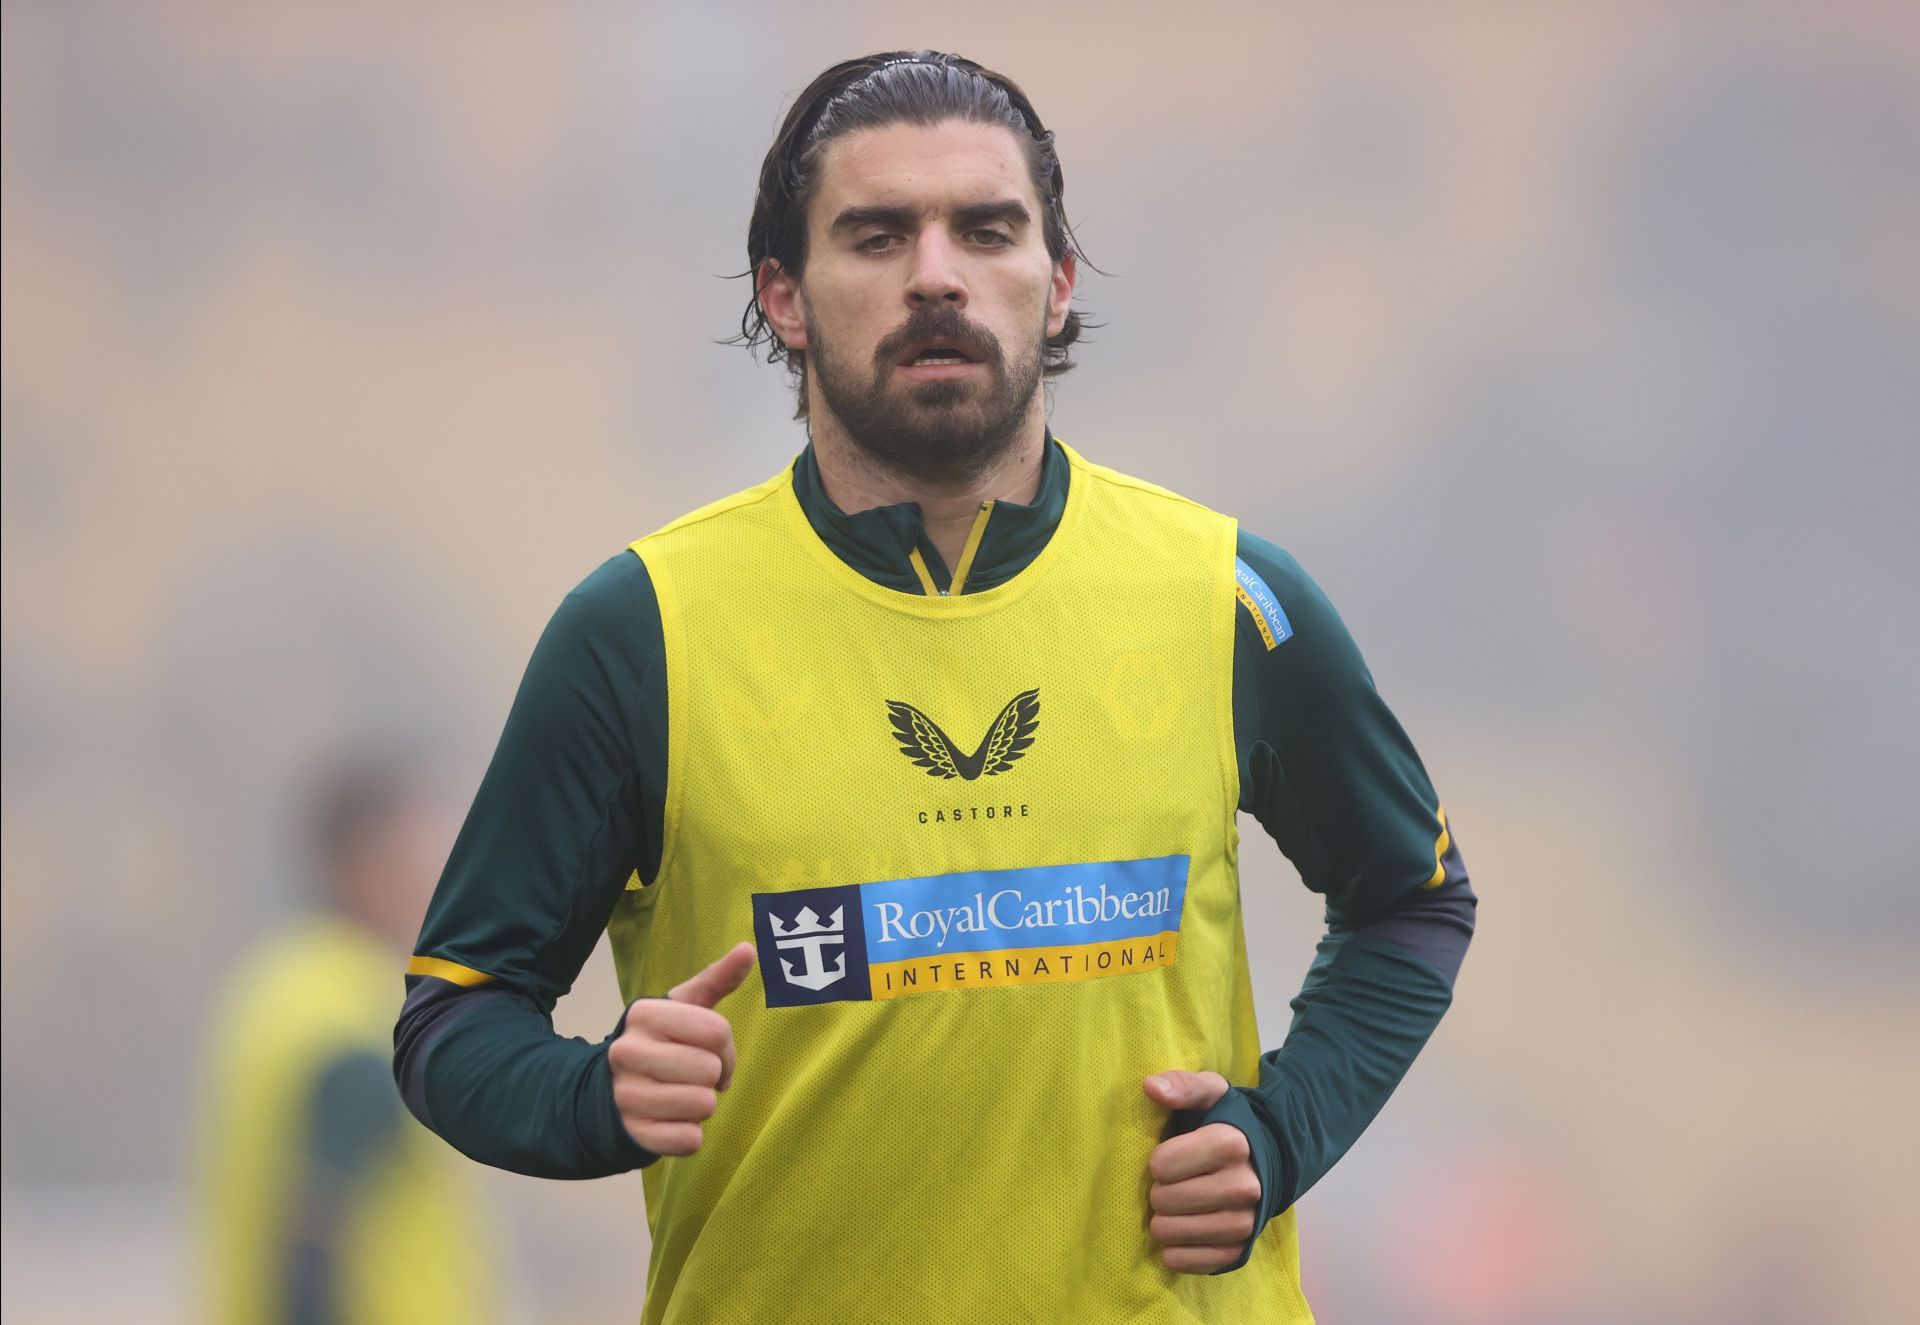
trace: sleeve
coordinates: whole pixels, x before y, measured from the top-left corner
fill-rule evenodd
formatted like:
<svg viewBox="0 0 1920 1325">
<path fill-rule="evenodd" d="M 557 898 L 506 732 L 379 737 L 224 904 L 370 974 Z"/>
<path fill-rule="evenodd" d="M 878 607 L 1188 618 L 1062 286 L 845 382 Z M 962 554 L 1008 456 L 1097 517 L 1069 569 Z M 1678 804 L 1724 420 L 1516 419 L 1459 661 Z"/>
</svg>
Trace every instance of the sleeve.
<svg viewBox="0 0 1920 1325">
<path fill-rule="evenodd" d="M 404 1115 L 383 1061 L 370 1051 L 351 1051 L 336 1058 L 321 1070 L 307 1100 L 300 1174 L 286 1226 L 290 1241 L 281 1254 L 283 1318 L 301 1325 L 329 1325 L 346 1320 L 347 1310 L 339 1277 L 343 1251 L 341 1240 L 353 1202 L 399 1138 Z"/>
<path fill-rule="evenodd" d="M 473 1159 L 536 1176 L 579 1179 L 627 1171 L 654 1159 L 628 1136 L 613 1102 L 607 1043 L 557 1036 L 550 1021 L 554 1004 L 572 985 L 632 874 L 649 880 L 657 869 L 665 784 L 666 679 L 658 603 L 643 562 L 627 551 L 603 564 L 562 602 L 535 649 L 492 759 L 432 900 L 407 977 L 408 994 L 395 1031 L 394 1075 L 407 1106 L 423 1123 Z"/>
<path fill-rule="evenodd" d="M 1294 1203 L 1346 1153 L 1391 1096 L 1450 1004 L 1453 983 L 1473 931 L 1476 901 L 1451 827 L 1416 751 L 1380 695 L 1352 637 L 1326 597 L 1291 557 L 1268 542 L 1243 533 L 1239 541 L 1234 703 L 1244 811 L 1255 815 L 1313 890 L 1325 896 L 1327 929 L 1292 1007 L 1294 1016 L 1282 1046 L 1263 1056 L 1257 1085 L 1235 1087 L 1207 1114 L 1183 1121 L 1190 1127 L 1226 1121 L 1246 1132 L 1263 1191 L 1259 1226 Z"/>
</svg>

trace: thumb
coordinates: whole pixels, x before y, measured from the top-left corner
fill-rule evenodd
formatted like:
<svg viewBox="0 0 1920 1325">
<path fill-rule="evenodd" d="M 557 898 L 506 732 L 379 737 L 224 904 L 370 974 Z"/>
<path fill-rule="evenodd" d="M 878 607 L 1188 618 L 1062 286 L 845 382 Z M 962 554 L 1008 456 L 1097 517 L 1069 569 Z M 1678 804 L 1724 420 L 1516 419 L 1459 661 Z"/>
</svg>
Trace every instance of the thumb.
<svg viewBox="0 0 1920 1325">
<path fill-rule="evenodd" d="M 754 965 L 755 949 L 753 943 L 741 942 L 703 970 L 671 989 L 666 996 L 671 1000 L 711 1008 L 742 985 Z"/>
<path fill-rule="evenodd" d="M 1203 1110 L 1211 1107 L 1226 1094 L 1230 1084 L 1219 1073 L 1170 1070 L 1147 1076 L 1142 1083 L 1149 1100 L 1170 1111 Z"/>
</svg>

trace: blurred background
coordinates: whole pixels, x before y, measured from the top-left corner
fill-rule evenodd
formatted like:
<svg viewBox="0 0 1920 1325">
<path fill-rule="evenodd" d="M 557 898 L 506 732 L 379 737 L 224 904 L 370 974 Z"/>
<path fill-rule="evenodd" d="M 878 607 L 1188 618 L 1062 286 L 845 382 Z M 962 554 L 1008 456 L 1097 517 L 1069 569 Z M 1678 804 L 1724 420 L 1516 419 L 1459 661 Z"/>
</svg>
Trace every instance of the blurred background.
<svg viewBox="0 0 1920 1325">
<path fill-rule="evenodd" d="M 442 857 L 547 614 L 600 559 L 687 509 L 769 475 L 802 446 L 782 372 L 714 342 L 738 327 L 746 223 L 758 163 L 791 96 L 835 59 L 903 45 L 957 49 L 1020 80 L 1061 138 L 1070 209 L 1093 261 L 1079 305 L 1103 323 L 1056 394 L 1054 428 L 1093 458 L 1187 492 L 1294 551 L 1339 605 L 1442 790 L 1484 908 L 1450 1018 L 1377 1125 L 1301 1207 L 1306 1289 L 1327 1325 L 1877 1322 L 1920 1318 L 1907 1265 L 1920 1228 L 1920 813 L 1920 12 L 1910 3 L 975 4 L 913 17 L 884 4 L 239 5 L 9 1 L 4 10 L 4 679 L 4 1310 L 8 1321 L 195 1321 L 195 1143 L 214 1013 L 243 956 L 310 906 L 314 867 L 304 836 L 317 769 L 372 741 L 431 757 Z M 634 1319 L 647 1242 L 638 1179 L 548 1184 L 477 1169 L 515 1322 Z M 1317 903 L 1251 823 L 1244 867 L 1264 1025 L 1276 1039 L 1319 930 Z M 599 1039 L 619 1003 L 604 950 L 558 1012 L 561 1029 Z"/>
</svg>

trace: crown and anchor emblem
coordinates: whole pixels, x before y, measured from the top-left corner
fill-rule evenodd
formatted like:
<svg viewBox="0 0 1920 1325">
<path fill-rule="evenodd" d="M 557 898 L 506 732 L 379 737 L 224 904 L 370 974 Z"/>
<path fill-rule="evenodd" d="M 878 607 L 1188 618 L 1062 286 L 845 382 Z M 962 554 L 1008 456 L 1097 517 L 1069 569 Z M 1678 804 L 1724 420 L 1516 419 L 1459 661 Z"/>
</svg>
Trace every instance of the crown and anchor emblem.
<svg viewBox="0 0 1920 1325">
<path fill-rule="evenodd" d="M 829 945 L 845 948 L 844 907 L 836 907 L 824 921 L 807 905 L 796 915 L 791 924 L 784 924 L 778 916 L 768 914 L 777 948 L 801 950 L 800 970 L 783 957 L 780 964 L 788 982 L 805 988 L 819 990 L 844 978 L 846 974 L 846 958 L 844 950 L 831 967 L 825 963 L 821 949 Z"/>
</svg>

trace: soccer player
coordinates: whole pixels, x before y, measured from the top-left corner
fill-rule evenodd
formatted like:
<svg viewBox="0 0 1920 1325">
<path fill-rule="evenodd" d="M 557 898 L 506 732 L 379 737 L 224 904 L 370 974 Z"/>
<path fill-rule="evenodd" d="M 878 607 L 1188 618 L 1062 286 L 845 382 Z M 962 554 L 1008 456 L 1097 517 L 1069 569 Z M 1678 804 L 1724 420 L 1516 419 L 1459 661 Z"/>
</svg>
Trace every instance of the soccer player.
<svg viewBox="0 0 1920 1325">
<path fill-rule="evenodd" d="M 455 1158 L 406 1115 L 386 1064 L 393 965 L 411 942 L 433 882 L 439 847 L 421 794 L 407 773 L 383 758 L 360 758 L 338 769 L 316 802 L 314 842 L 321 907 L 252 955 L 233 983 L 216 1027 L 201 1148 L 205 1165 L 203 1246 L 209 1320 L 225 1325 L 395 1325 L 432 1320 L 488 1321 L 499 1316 L 486 1232 L 473 1216 L 470 1184 Z"/>
<path fill-rule="evenodd" d="M 1211 510 L 1083 459 L 1049 432 L 1045 381 L 1069 368 L 1076 263 L 1054 138 L 1012 81 L 951 54 L 900 52 L 837 64 L 798 97 L 764 162 L 748 240 L 754 285 L 742 337 L 791 370 L 810 444 L 770 481 L 686 516 L 611 558 L 566 598 L 541 639 L 422 933 L 397 1034 L 396 1075 L 416 1114 L 470 1156 L 530 1173 L 577 1178 L 643 1169 L 651 1232 L 647 1322 L 1231 1322 L 1311 1320 L 1299 1283 L 1294 1207 L 1376 1115 L 1443 1014 L 1472 927 L 1473 899 L 1440 802 L 1333 608 L 1291 557 Z M 1261 1054 L 1237 884 L 1237 811 L 1253 814 L 1327 903 L 1328 925 L 1279 1048 Z M 601 1044 L 556 1038 L 548 1013 L 606 929 L 629 1004 Z"/>
</svg>

